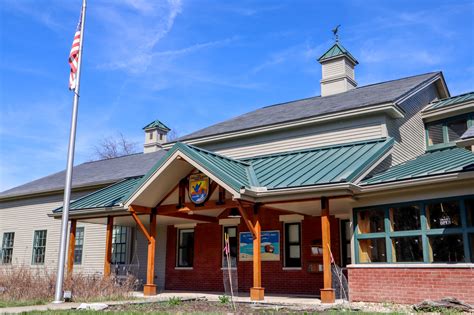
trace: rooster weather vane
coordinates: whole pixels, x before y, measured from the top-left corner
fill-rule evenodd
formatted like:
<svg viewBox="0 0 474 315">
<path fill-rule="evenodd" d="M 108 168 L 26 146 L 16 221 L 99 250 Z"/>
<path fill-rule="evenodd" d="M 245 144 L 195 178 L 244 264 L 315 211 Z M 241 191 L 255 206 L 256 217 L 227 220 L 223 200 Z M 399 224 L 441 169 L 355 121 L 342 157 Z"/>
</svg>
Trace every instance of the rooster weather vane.
<svg viewBox="0 0 474 315">
<path fill-rule="evenodd" d="M 341 26 L 340 24 L 338 25 L 333 29 L 332 30 L 336 43 L 337 42 L 339 41 L 339 34 L 338 36 L 339 27 Z"/>
</svg>

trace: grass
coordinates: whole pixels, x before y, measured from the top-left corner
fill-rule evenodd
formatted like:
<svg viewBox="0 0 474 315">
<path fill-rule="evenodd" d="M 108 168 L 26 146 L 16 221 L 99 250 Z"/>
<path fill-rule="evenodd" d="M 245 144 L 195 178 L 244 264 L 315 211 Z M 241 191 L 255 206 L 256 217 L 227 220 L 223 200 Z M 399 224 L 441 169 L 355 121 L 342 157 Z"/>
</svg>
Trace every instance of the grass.
<svg viewBox="0 0 474 315">
<path fill-rule="evenodd" d="M 11 266 L 9 267 L 0 269 L 0 303 L 0 308 L 19 306 L 46 304 L 53 301 L 56 277 L 56 270 L 44 268 L 38 269 L 33 269 L 28 266 Z M 135 278 L 130 277 L 120 282 L 113 277 L 104 278 L 102 275 L 89 275 L 77 273 L 65 279 L 64 290 L 72 290 L 73 302 L 93 302 L 130 299 L 129 292 L 134 291 L 138 283 Z"/>
</svg>

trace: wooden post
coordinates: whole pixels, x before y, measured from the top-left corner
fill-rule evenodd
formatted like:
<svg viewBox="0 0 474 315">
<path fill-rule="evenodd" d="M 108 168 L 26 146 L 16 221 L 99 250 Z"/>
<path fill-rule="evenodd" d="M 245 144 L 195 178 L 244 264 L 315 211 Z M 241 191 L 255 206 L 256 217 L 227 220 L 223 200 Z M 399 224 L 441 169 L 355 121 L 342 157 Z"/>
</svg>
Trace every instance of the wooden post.
<svg viewBox="0 0 474 315">
<path fill-rule="evenodd" d="M 264 289 L 261 285 L 261 229 L 258 212 L 258 208 L 254 208 L 254 221 L 253 226 L 256 237 L 253 240 L 253 286 L 250 290 L 250 297 L 252 301 L 263 300 L 264 298 Z"/>
<path fill-rule="evenodd" d="M 331 242 L 330 235 L 330 229 L 329 206 L 329 200 L 325 197 L 321 197 L 321 225 L 322 235 L 323 257 L 323 266 L 324 288 L 320 290 L 322 303 L 335 303 L 335 293 L 332 287 L 331 263 L 330 252 L 330 246 Z"/>
<path fill-rule="evenodd" d="M 71 276 L 73 272 L 74 260 L 75 244 L 76 238 L 76 232 L 77 220 L 75 219 L 71 219 L 70 221 L 69 242 L 68 250 L 67 263 L 67 276 L 69 277 Z"/>
<path fill-rule="evenodd" d="M 147 268 L 147 282 L 144 286 L 144 296 L 156 295 L 156 285 L 154 284 L 155 272 L 155 254 L 156 232 L 156 209 L 155 207 L 150 215 L 149 237 L 148 244 Z"/>
<path fill-rule="evenodd" d="M 112 247 L 113 227 L 113 222 L 114 220 L 112 216 L 108 216 L 107 219 L 106 241 L 106 250 L 105 254 L 104 271 L 104 276 L 106 277 L 110 276 L 111 271 L 112 255 Z"/>
</svg>

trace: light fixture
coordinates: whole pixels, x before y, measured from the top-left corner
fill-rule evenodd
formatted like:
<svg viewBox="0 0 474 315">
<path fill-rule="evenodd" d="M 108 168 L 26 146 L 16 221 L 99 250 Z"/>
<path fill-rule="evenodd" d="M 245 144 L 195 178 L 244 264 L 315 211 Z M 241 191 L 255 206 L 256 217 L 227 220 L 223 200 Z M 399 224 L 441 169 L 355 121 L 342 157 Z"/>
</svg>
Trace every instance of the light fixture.
<svg viewBox="0 0 474 315">
<path fill-rule="evenodd" d="M 230 218 L 240 218 L 241 216 L 237 208 L 231 208 L 230 212 L 228 216 Z"/>
</svg>

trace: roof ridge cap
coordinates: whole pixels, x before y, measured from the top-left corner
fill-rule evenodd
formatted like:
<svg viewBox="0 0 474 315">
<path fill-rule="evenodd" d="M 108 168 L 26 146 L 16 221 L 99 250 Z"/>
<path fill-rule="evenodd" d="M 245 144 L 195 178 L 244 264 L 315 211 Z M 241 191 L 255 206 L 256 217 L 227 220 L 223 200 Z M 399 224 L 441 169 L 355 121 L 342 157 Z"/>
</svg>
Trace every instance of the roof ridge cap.
<svg viewBox="0 0 474 315">
<path fill-rule="evenodd" d="M 214 156 L 226 159 L 227 160 L 241 164 L 245 166 L 251 166 L 251 164 L 241 160 L 228 157 L 224 155 L 219 154 L 215 152 L 201 148 L 182 142 L 178 141 L 176 144 L 184 145 L 185 147 L 189 147 L 197 151 L 201 151 Z"/>
</svg>

